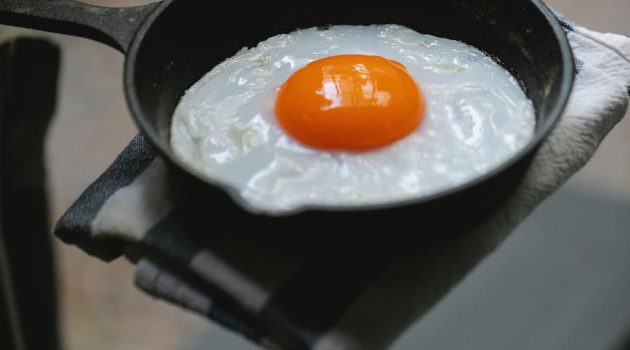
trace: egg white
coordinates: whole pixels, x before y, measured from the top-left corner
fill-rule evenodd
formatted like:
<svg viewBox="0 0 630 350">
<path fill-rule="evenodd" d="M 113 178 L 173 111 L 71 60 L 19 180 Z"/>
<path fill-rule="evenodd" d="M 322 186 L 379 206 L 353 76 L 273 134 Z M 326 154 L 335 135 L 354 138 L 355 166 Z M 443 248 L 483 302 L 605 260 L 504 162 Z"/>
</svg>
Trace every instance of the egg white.
<svg viewBox="0 0 630 350">
<path fill-rule="evenodd" d="M 476 48 L 460 42 L 418 33 L 400 25 L 342 26 L 324 29 L 310 28 L 272 37 L 249 49 L 245 48 L 217 66 L 190 89 L 181 100 L 174 114 L 171 133 L 171 146 L 178 157 L 207 177 L 235 188 L 249 210 L 275 214 L 286 213 L 307 205 L 328 206 L 352 206 L 390 202 L 426 196 L 459 185 L 490 171 L 525 146 L 534 135 L 535 117 L 533 106 L 512 76 L 496 62 Z M 418 129 L 407 137 L 393 144 L 373 151 L 357 153 L 323 151 L 304 147 L 285 133 L 274 118 L 274 106 L 278 88 L 297 70 L 314 60 L 341 54 L 377 55 L 403 63 L 422 90 L 426 106 L 424 121 Z"/>
</svg>

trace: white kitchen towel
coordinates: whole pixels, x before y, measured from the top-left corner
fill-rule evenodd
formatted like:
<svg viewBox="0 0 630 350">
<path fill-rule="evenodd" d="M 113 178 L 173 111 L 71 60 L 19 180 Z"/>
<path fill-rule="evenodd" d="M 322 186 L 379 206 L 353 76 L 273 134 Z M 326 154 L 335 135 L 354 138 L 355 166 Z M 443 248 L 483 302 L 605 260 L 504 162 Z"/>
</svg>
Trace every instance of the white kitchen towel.
<svg viewBox="0 0 630 350">
<path fill-rule="evenodd" d="M 624 115 L 627 108 L 630 83 L 630 39 L 618 35 L 597 33 L 561 20 L 576 58 L 577 74 L 571 98 L 564 114 L 549 138 L 543 143 L 527 171 L 523 181 L 504 206 L 477 228 L 444 242 L 436 242 L 400 256 L 366 255 L 356 251 L 347 252 L 352 259 L 324 256 L 308 258 L 211 230 L 211 219 L 191 217 L 195 211 L 181 194 L 174 191 L 168 180 L 164 163 L 142 134 L 138 135 L 105 173 L 88 188 L 57 224 L 55 232 L 59 238 L 105 260 L 114 259 L 124 254 L 137 263 L 136 284 L 148 293 L 204 315 L 268 348 L 285 349 L 382 349 L 392 343 L 409 325 L 420 317 L 485 256 L 491 252 L 536 206 L 589 160 L 605 136 Z"/>
</svg>

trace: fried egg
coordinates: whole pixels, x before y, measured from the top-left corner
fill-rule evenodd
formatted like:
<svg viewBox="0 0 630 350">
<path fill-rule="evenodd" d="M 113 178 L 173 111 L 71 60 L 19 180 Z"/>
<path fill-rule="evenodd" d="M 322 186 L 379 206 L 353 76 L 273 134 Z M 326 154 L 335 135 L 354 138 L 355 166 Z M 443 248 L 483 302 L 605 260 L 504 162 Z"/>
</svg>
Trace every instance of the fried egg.
<svg viewBox="0 0 630 350">
<path fill-rule="evenodd" d="M 533 106 L 512 76 L 482 51 L 465 43 L 419 33 L 400 25 L 338 26 L 311 28 L 271 37 L 252 48 L 245 48 L 218 65 L 185 93 L 174 113 L 171 130 L 171 147 L 178 157 L 208 179 L 232 187 L 247 210 L 280 215 L 308 206 L 329 207 L 357 206 L 388 203 L 431 195 L 467 182 L 491 171 L 524 147 L 534 136 L 535 115 Z"/>
</svg>

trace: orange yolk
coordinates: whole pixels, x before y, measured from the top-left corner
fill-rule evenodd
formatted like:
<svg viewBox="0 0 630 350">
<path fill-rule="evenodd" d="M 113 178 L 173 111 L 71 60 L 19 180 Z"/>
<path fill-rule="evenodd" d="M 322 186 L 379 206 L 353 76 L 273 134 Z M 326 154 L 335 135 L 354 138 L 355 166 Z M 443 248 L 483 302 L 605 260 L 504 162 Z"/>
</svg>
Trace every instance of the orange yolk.
<svg viewBox="0 0 630 350">
<path fill-rule="evenodd" d="M 362 151 L 384 146 L 400 139 L 409 134 L 419 126 L 424 114 L 424 102 L 419 88 L 401 63 L 378 56 L 352 55 L 342 55 L 329 57 L 315 61 L 294 73 L 281 87 L 276 100 L 275 113 L 280 124 L 286 132 L 301 143 L 310 147 L 331 150 Z"/>
</svg>

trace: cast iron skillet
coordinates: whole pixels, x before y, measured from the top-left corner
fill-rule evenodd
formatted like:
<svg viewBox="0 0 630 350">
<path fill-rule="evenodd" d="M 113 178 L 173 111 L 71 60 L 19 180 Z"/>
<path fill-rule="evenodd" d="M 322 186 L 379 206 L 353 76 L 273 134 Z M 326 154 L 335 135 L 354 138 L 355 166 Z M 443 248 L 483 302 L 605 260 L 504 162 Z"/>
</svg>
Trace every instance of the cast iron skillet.
<svg viewBox="0 0 630 350">
<path fill-rule="evenodd" d="M 275 232 L 300 235 L 299 230 L 317 230 L 322 234 L 335 235 L 342 232 L 419 233 L 444 234 L 475 223 L 502 202 L 519 181 L 532 155 L 558 119 L 568 99 L 574 75 L 573 57 L 563 30 L 551 12 L 538 0 L 443 0 L 421 1 L 388 0 L 381 6 L 367 6 L 364 0 L 315 1 L 296 2 L 243 0 L 222 2 L 220 7 L 209 1 L 166 0 L 143 7 L 123 8 L 102 8 L 67 0 L 0 0 L 0 23 L 15 25 L 87 37 L 114 47 L 127 55 L 124 83 L 127 99 L 136 123 L 167 161 L 176 185 L 189 190 L 212 219 L 212 227 L 237 232 L 259 232 L 270 229 Z M 517 78 L 536 108 L 537 124 L 535 137 L 526 148 L 494 171 L 464 185 L 421 199 L 382 205 L 352 208 L 302 208 L 288 215 L 276 217 L 249 211 L 233 189 L 204 180 L 189 167 L 174 156 L 169 146 L 169 128 L 172 113 L 184 91 L 216 65 L 245 46 L 250 47 L 271 36 L 301 28 L 334 24 L 372 24 L 399 23 L 420 32 L 463 41 L 483 50 L 495 58 Z"/>
</svg>

